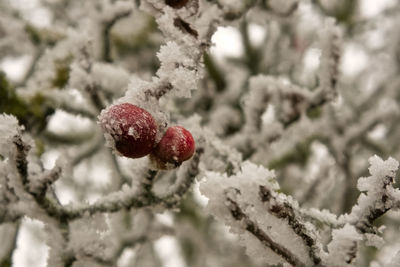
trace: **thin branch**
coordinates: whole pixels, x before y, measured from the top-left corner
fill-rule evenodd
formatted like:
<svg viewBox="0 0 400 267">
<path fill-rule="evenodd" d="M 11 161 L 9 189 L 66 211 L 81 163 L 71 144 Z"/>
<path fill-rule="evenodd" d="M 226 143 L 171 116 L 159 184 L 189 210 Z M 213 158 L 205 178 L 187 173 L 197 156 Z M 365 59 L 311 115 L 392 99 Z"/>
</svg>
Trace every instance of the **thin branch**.
<svg viewBox="0 0 400 267">
<path fill-rule="evenodd" d="M 16 84 L 16 87 L 22 87 L 26 85 L 28 81 L 33 75 L 35 73 L 35 69 L 39 61 L 44 53 L 45 49 L 43 45 L 40 45 L 35 51 L 34 56 L 29 66 L 29 68 L 25 74 L 23 78 L 20 82 Z"/>
<path fill-rule="evenodd" d="M 374 221 L 383 215 L 388 211 L 398 204 L 389 193 L 388 187 L 392 186 L 394 181 L 394 177 L 386 175 L 383 182 L 383 192 L 380 198 L 376 199 L 374 204 L 370 205 L 375 208 L 367 209 L 363 216 L 356 221 L 351 222 L 356 228 L 359 232 L 364 233 L 369 233 L 376 234 L 377 232 L 376 228 L 373 225 Z"/>
<path fill-rule="evenodd" d="M 185 171 L 182 178 L 173 186 L 173 190 L 171 192 L 167 193 L 165 197 L 163 197 L 164 201 L 164 203 L 167 203 L 167 206 L 172 206 L 178 203 L 179 201 L 189 189 L 192 184 L 193 184 L 195 177 L 199 174 L 199 170 L 198 166 L 200 161 L 200 158 L 204 151 L 203 148 L 198 148 L 195 154 L 189 164 L 190 164 Z"/>
<path fill-rule="evenodd" d="M 46 194 L 47 188 L 59 178 L 61 174 L 61 168 L 57 166 L 52 169 L 53 170 L 45 171 L 44 171 L 42 175 L 36 179 L 31 179 L 29 183 L 29 192 L 34 195 L 38 197 L 42 197 Z"/>
<path fill-rule="evenodd" d="M 244 224 L 246 230 L 259 240 L 262 244 L 270 249 L 290 264 L 294 266 L 300 266 L 305 267 L 306 265 L 302 262 L 301 262 L 299 258 L 293 254 L 289 250 L 272 240 L 273 239 L 254 222 L 250 219 L 248 215 L 246 215 L 240 207 L 239 204 L 232 199 L 227 196 L 227 205 L 230 210 L 232 216 L 235 220 L 239 221 Z"/>
<path fill-rule="evenodd" d="M 2 236 L 2 247 L 4 250 L 0 252 L 0 266 L 12 266 L 12 257 L 13 253 L 16 248 L 17 244 L 17 239 L 20 227 L 20 222 L 18 219 L 18 221 L 12 224 L 8 225 L 0 225 L 1 226 L 7 228 L 5 229 L 1 229 L 6 231 L 6 237 Z M 8 245 L 5 249 L 4 243 L 8 243 Z"/>
<path fill-rule="evenodd" d="M 277 218 L 286 219 L 289 225 L 293 230 L 303 241 L 308 250 L 310 257 L 315 265 L 322 266 L 321 261 L 319 247 L 317 246 L 317 242 L 313 236 L 311 236 L 305 225 L 301 223 L 301 219 L 296 215 L 295 211 L 292 206 L 288 202 L 277 199 L 269 189 L 263 186 L 259 186 L 259 196 L 262 202 L 266 204 L 269 212 L 276 216 Z"/>
<path fill-rule="evenodd" d="M 13 142 L 16 148 L 17 154 L 16 152 L 15 158 L 15 162 L 18 172 L 20 175 L 22 183 L 26 186 L 28 183 L 28 162 L 26 158 L 29 151 L 31 147 L 23 141 L 20 135 L 16 135 L 14 138 Z"/>
<path fill-rule="evenodd" d="M 149 90 L 151 89 L 145 91 L 146 100 L 150 99 L 149 98 L 149 97 L 153 97 L 157 99 L 158 100 L 167 93 L 173 89 L 173 87 L 171 83 L 166 83 L 168 84 L 163 84 L 152 90 Z"/>
<path fill-rule="evenodd" d="M 110 20 L 104 23 L 102 32 L 103 40 L 103 53 L 102 57 L 105 62 L 111 62 L 113 61 L 111 57 L 111 46 L 110 33 L 113 26 L 120 20 L 130 15 L 132 11 L 133 10 L 129 10 L 118 14 Z"/>
</svg>

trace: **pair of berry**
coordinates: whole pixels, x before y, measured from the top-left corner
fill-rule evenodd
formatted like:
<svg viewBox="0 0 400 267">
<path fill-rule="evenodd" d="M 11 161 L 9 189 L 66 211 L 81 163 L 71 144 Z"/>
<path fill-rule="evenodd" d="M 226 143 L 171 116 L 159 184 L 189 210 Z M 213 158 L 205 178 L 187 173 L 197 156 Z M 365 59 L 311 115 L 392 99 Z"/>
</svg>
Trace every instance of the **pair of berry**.
<svg viewBox="0 0 400 267">
<path fill-rule="evenodd" d="M 116 150 L 125 157 L 134 158 L 139 158 L 150 154 L 151 161 L 160 169 L 170 169 L 178 166 L 184 161 L 190 159 L 194 152 L 195 148 L 195 143 L 191 133 L 181 126 L 173 126 L 168 128 L 159 142 L 156 144 L 157 125 L 152 115 L 147 111 L 137 106 L 128 103 L 124 103 L 111 106 L 102 112 L 99 117 L 100 125 L 107 134 L 112 137 Z"/>
</svg>

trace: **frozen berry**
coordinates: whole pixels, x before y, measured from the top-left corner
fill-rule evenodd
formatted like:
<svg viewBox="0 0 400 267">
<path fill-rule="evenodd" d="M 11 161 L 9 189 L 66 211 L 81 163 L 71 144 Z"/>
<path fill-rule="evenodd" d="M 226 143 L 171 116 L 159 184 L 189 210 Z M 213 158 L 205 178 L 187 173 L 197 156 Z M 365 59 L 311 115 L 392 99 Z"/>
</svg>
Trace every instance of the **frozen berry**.
<svg viewBox="0 0 400 267">
<path fill-rule="evenodd" d="M 114 105 L 102 111 L 99 117 L 99 122 L 106 134 L 105 135 L 108 142 L 122 155 L 131 158 L 139 158 L 148 155 L 154 147 L 156 138 L 157 128 L 155 120 L 151 114 L 145 110 L 137 106 L 127 103 Z"/>
<path fill-rule="evenodd" d="M 179 166 L 182 162 L 187 160 L 191 158 L 194 153 L 195 149 L 195 142 L 190 132 L 184 128 L 180 126 L 173 126 L 168 128 L 160 141 L 151 153 L 150 158 L 157 167 L 161 169 L 170 169 Z"/>
</svg>

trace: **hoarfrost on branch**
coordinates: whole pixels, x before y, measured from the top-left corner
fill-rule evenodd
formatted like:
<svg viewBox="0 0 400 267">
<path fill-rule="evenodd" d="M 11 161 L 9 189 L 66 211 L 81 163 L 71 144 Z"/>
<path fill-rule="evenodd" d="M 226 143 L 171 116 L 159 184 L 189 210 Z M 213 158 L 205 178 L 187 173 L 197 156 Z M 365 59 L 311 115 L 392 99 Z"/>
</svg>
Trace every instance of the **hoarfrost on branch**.
<svg viewBox="0 0 400 267">
<path fill-rule="evenodd" d="M 24 265 L 24 259 L 19 258 L 25 231 L 34 222 L 43 233 L 35 235 L 35 242 L 46 247 L 45 263 L 50 266 L 167 266 L 168 260 L 160 244 L 171 241 L 175 259 L 183 266 L 252 266 L 399 266 L 400 252 L 399 221 L 400 193 L 396 179 L 400 154 L 399 137 L 400 63 L 399 6 L 384 0 L 375 15 L 367 14 L 365 0 L 334 1 L 222 0 L 111 0 L 97 1 L 39 0 L 25 6 L 19 1 L 0 1 L 0 266 Z M 148 111 L 154 117 L 157 127 L 156 143 L 160 141 L 169 126 L 182 125 L 192 133 L 196 143 L 195 156 L 176 168 L 167 171 L 155 169 L 149 158 L 126 159 L 116 150 L 113 136 L 102 132 L 98 121 L 110 119 L 102 115 L 110 105 L 130 103 Z M 225 57 L 215 53 L 213 40 L 223 27 L 240 37 L 238 54 Z M 14 62 L 19 62 L 19 76 L 12 75 Z M 129 135 L 136 137 L 137 133 L 129 127 Z M 117 124 L 115 134 L 122 131 Z"/>
</svg>

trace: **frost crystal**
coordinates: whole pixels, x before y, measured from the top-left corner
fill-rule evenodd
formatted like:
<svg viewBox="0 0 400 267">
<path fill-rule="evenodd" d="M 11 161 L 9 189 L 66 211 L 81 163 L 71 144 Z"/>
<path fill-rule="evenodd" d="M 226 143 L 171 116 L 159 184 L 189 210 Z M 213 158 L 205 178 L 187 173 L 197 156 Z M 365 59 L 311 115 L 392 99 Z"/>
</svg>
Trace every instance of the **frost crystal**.
<svg viewBox="0 0 400 267">
<path fill-rule="evenodd" d="M 17 120 L 14 116 L 5 114 L 0 114 L 0 155 L 4 156 L 4 157 L 8 156 L 8 153 L 11 152 L 12 147 L 13 139 L 15 136 L 20 134 L 20 128 Z"/>
<path fill-rule="evenodd" d="M 207 0 L 102 0 L 68 1 L 64 0 L 0 1 L 0 114 L 0 191 L 0 266 L 34 266 L 36 262 L 19 256 L 22 249 L 14 244 L 30 244 L 19 230 L 26 217 L 43 223 L 44 235 L 30 235 L 48 247 L 47 266 L 146 266 L 216 266 L 220 267 L 309 266 L 327 267 L 348 266 L 395 267 L 400 261 L 400 239 L 398 223 L 400 219 L 400 191 L 395 180 L 400 152 L 399 138 L 400 10 L 393 1 Z M 171 135 L 168 130 L 179 125 L 191 132 L 177 131 Z M 169 245 L 170 257 L 165 257 L 163 245 Z M 168 214 L 168 223 L 160 219 L 159 213 Z M 35 257 L 37 250 L 32 242 L 31 247 Z"/>
<path fill-rule="evenodd" d="M 284 220 L 285 216 L 274 214 L 275 210 L 281 205 L 281 201 L 296 207 L 297 203 L 284 195 L 276 192 L 280 188 L 275 179 L 275 173 L 249 162 L 244 162 L 239 173 L 232 176 L 223 175 L 213 172 L 207 173 L 200 186 L 200 190 L 209 200 L 207 206 L 207 210 L 217 218 L 227 225 L 229 225 L 232 232 L 240 235 L 240 242 L 246 249 L 248 254 L 265 262 L 273 264 L 288 262 L 292 264 L 310 264 L 310 260 L 302 239 L 291 230 L 290 221 Z M 271 203 L 266 204 L 266 201 Z"/>
<path fill-rule="evenodd" d="M 333 230 L 332 235 L 332 241 L 328 245 L 329 256 L 326 260 L 327 266 L 337 267 L 346 266 L 355 266 L 357 256 L 358 246 L 358 241 L 362 240 L 362 236 L 356 231 L 355 227 L 348 224 L 346 224 L 343 228 L 339 229 Z"/>
<path fill-rule="evenodd" d="M 367 223 L 371 223 L 371 220 L 375 219 L 373 213 L 384 213 L 391 208 L 399 204 L 400 199 L 398 198 L 399 190 L 392 187 L 395 181 L 395 177 L 399 164 L 397 161 L 391 158 L 385 161 L 375 155 L 368 160 L 371 165 L 369 169 L 371 176 L 368 177 L 359 178 L 357 187 L 363 193 L 359 196 L 356 207 L 354 206 L 350 214 L 345 218 L 349 221 L 353 222 L 368 220 Z"/>
</svg>

